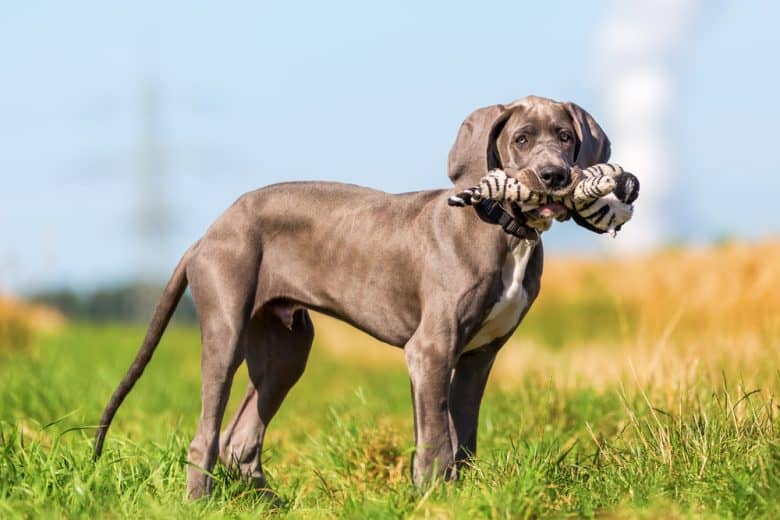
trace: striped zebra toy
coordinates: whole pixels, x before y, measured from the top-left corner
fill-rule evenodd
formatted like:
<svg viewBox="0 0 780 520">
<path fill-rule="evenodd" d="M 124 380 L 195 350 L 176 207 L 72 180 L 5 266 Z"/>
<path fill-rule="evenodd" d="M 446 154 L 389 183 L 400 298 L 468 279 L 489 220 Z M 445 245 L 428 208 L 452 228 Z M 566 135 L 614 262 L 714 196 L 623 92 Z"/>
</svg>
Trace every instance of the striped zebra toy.
<svg viewBox="0 0 780 520">
<path fill-rule="evenodd" d="M 517 204 L 524 213 L 560 204 L 565 207 L 577 224 L 597 233 L 610 233 L 613 237 L 633 215 L 633 204 L 639 194 L 639 181 L 633 174 L 626 172 L 619 165 L 605 163 L 594 165 L 585 169 L 573 168 L 571 188 L 565 193 L 557 195 L 545 194 L 530 182 L 525 182 L 520 179 L 534 179 L 538 178 L 532 169 L 525 169 L 515 173 L 510 177 L 504 170 L 496 169 L 491 171 L 475 186 L 448 198 L 449 205 L 461 207 L 477 204 L 486 199 Z M 541 220 L 546 222 L 543 230 L 549 228 L 553 217 L 564 220 L 568 217 L 567 212 L 558 213 L 551 210 L 541 215 Z"/>
</svg>

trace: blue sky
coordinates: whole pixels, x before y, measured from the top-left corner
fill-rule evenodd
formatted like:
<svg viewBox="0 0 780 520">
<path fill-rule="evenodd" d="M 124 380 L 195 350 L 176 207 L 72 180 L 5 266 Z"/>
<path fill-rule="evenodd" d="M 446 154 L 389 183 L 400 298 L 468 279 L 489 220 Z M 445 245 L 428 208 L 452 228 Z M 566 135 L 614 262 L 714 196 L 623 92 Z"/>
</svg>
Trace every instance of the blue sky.
<svg viewBox="0 0 780 520">
<path fill-rule="evenodd" d="M 531 94 L 578 102 L 596 116 L 615 143 L 613 158 L 621 162 L 620 143 L 629 139 L 610 130 L 610 115 L 616 112 L 599 65 L 605 51 L 598 41 L 618 2 L 481 2 L 477 4 L 398 2 L 390 4 L 301 2 L 212 4 L 175 1 L 111 4 L 107 2 L 8 3 L 0 20 L 0 179 L 0 287 L 17 292 L 58 284 L 84 288 L 145 275 L 165 277 L 181 253 L 231 201 L 244 191 L 281 180 L 320 179 L 354 182 L 394 192 L 446 187 L 446 156 L 461 120 L 474 108 Z M 661 201 L 666 219 L 661 230 L 667 240 L 701 242 L 729 234 L 760 238 L 780 231 L 775 195 L 780 189 L 777 162 L 778 64 L 780 4 L 752 0 L 740 2 L 693 2 L 676 44 L 664 53 L 659 68 L 671 81 L 668 111 L 660 126 L 672 185 Z M 144 186 L 137 171 L 143 148 L 143 93 L 152 84 L 158 92 L 162 178 Z M 558 254 L 612 250 L 607 240 L 570 225 L 557 225 L 544 237 L 547 250 Z M 169 215 L 169 232 L 141 239 L 136 225 L 149 189 Z M 661 14 L 648 20 L 650 34 L 663 29 L 668 1 L 659 3 Z"/>
</svg>

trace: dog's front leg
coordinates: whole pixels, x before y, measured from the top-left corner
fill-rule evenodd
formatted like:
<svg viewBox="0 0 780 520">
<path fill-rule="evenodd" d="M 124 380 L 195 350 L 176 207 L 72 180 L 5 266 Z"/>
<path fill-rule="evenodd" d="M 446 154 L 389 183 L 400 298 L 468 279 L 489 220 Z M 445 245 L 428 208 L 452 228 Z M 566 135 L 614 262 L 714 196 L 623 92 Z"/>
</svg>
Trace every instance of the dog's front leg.
<svg viewBox="0 0 780 520">
<path fill-rule="evenodd" d="M 424 320 L 404 348 L 406 361 L 410 376 L 414 411 L 415 451 L 413 462 L 413 477 L 415 485 L 421 485 L 435 477 L 454 478 L 455 474 L 452 434 L 450 430 L 449 406 L 450 382 L 457 334 L 441 324 Z"/>
<path fill-rule="evenodd" d="M 498 350 L 504 341 L 497 341 L 492 344 L 482 348 L 462 354 L 458 360 L 452 378 L 450 393 L 450 403 L 453 437 L 453 450 L 455 454 L 455 461 L 459 467 L 476 454 L 478 421 L 480 406 L 487 380 Z"/>
</svg>

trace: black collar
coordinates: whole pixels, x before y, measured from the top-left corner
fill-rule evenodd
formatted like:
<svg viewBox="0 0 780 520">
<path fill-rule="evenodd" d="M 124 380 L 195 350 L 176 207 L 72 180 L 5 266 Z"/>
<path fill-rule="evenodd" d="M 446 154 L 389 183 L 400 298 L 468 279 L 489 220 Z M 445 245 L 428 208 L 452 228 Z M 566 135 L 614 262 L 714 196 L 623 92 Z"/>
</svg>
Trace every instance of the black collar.
<svg viewBox="0 0 780 520">
<path fill-rule="evenodd" d="M 484 198 L 481 202 L 473 206 L 480 218 L 487 223 L 500 225 L 507 234 L 523 239 L 537 240 L 539 236 L 537 231 L 525 225 L 525 221 L 520 221 L 514 216 L 512 211 L 507 211 L 499 202 Z"/>
</svg>

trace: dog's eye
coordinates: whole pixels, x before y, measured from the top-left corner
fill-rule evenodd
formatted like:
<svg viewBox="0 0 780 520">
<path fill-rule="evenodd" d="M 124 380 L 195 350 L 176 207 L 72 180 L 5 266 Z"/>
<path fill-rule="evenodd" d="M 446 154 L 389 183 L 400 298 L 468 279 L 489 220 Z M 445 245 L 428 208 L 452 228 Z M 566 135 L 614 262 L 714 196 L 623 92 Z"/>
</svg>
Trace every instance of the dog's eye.
<svg viewBox="0 0 780 520">
<path fill-rule="evenodd" d="M 559 139 L 560 141 L 565 143 L 569 142 L 572 138 L 571 134 L 569 132 L 563 131 L 559 133 Z"/>
<path fill-rule="evenodd" d="M 519 144 L 524 144 L 528 142 L 527 136 L 523 134 L 522 134 L 518 136 L 517 136 L 515 140 L 516 143 Z"/>
</svg>

